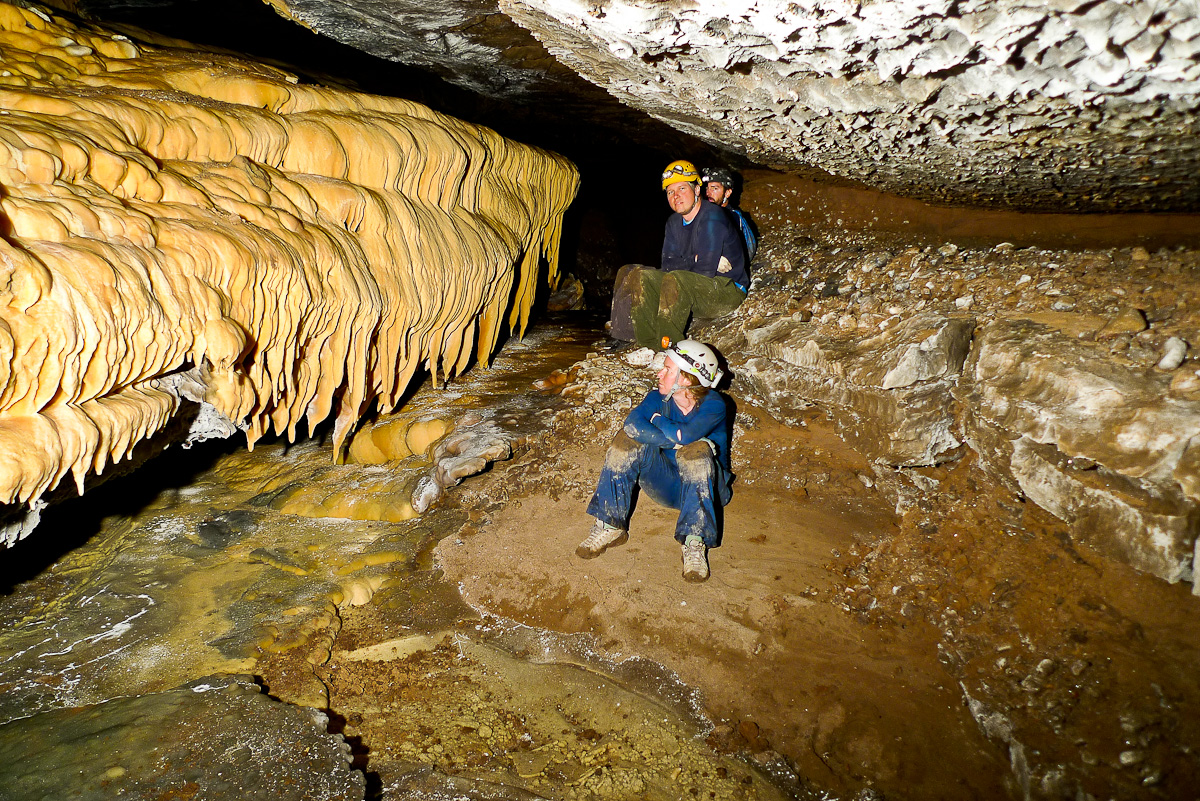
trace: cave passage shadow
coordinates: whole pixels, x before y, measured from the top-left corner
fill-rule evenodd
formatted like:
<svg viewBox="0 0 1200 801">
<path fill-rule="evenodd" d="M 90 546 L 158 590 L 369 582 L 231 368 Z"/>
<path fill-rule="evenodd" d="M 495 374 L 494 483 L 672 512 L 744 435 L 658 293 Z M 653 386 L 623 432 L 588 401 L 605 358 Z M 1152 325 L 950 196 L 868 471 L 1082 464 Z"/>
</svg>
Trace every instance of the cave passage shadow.
<svg viewBox="0 0 1200 801">
<path fill-rule="evenodd" d="M 131 459 L 110 466 L 108 478 L 87 488 L 85 495 L 79 496 L 69 476 L 59 487 L 47 494 L 48 506 L 43 510 L 40 523 L 33 531 L 5 551 L 0 545 L 0 597 L 11 594 L 17 585 L 33 579 L 101 531 L 106 517 L 133 516 L 146 507 L 163 491 L 188 485 L 225 455 L 245 447 L 244 441 L 236 435 L 227 439 L 201 442 L 188 449 L 176 446 L 163 447 L 148 440 L 139 445 Z"/>
</svg>

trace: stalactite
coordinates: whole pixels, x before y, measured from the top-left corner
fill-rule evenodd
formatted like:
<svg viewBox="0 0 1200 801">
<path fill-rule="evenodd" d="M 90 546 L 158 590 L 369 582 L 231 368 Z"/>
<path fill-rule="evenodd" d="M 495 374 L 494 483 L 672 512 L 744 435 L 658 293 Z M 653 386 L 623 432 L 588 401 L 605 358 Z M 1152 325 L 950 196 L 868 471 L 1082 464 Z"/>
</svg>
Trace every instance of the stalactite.
<svg viewBox="0 0 1200 801">
<path fill-rule="evenodd" d="M 176 395 L 156 388 L 155 378 L 195 367 L 204 368 L 207 402 L 244 427 L 250 444 L 271 430 L 294 438 L 301 419 L 312 426 L 333 415 L 338 446 L 372 403 L 390 411 L 419 369 L 453 376 L 475 357 L 488 360 L 505 324 L 525 330 L 542 258 L 556 281 L 561 216 L 577 192 L 578 174 L 567 160 L 406 101 L 300 85 L 283 71 L 215 54 L 137 45 L 123 37 L 80 28 L 36 11 L 0 4 L 0 421 L 0 502 L 32 502 L 71 471 L 78 486 L 163 426 L 180 405 Z"/>
</svg>

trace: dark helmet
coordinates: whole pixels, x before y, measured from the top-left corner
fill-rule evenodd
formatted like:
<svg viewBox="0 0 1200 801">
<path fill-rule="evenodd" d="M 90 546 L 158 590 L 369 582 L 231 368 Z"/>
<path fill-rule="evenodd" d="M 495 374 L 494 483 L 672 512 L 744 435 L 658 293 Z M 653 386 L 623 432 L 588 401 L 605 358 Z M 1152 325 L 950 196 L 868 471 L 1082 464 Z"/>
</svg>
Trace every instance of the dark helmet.
<svg viewBox="0 0 1200 801">
<path fill-rule="evenodd" d="M 701 180 L 705 183 L 713 182 L 718 183 L 727 188 L 732 188 L 734 185 L 734 176 L 732 171 L 723 167 L 713 167 L 704 169 Z"/>
</svg>

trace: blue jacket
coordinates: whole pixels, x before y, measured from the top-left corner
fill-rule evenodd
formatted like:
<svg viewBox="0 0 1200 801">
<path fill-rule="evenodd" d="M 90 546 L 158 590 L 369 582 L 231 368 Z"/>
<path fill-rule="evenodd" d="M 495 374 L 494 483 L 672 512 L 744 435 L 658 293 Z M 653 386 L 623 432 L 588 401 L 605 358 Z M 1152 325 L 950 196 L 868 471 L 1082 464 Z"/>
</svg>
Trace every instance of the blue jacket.
<svg viewBox="0 0 1200 801">
<path fill-rule="evenodd" d="M 670 397 L 665 398 L 655 389 L 650 391 L 640 404 L 629 413 L 624 424 L 624 432 L 637 442 L 662 448 L 673 461 L 675 447 L 690 444 L 705 438 L 712 442 L 726 482 L 731 480 L 729 441 L 730 427 L 727 420 L 728 410 L 724 396 L 715 390 L 708 392 L 700 405 L 685 415 Z"/>
<path fill-rule="evenodd" d="M 711 278 L 728 277 L 744 289 L 748 289 L 749 281 L 745 265 L 744 243 L 741 235 L 725 210 L 701 197 L 701 207 L 691 223 L 685 223 L 682 216 L 677 213 L 671 215 L 666 224 L 661 264 L 663 271 L 686 270 Z M 716 272 L 722 255 L 731 263 L 732 270 L 726 274 Z"/>
<path fill-rule="evenodd" d="M 747 256 L 749 261 L 753 261 L 757 248 L 757 239 L 747 217 L 743 211 L 736 207 L 732 206 L 727 206 L 726 211 L 734 218 L 744 240 L 746 246 Z"/>
</svg>

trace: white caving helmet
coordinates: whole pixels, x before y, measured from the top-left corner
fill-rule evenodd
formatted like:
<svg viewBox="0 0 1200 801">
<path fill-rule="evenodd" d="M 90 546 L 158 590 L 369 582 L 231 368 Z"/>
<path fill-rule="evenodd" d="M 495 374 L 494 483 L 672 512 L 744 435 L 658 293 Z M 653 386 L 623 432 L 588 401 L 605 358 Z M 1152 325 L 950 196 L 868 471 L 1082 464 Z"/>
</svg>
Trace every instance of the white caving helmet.
<svg viewBox="0 0 1200 801">
<path fill-rule="evenodd" d="M 712 388 L 718 384 L 723 376 L 715 353 L 709 346 L 694 340 L 683 340 L 666 348 L 666 355 L 677 364 L 680 370 L 695 376 L 703 387 Z"/>
</svg>

